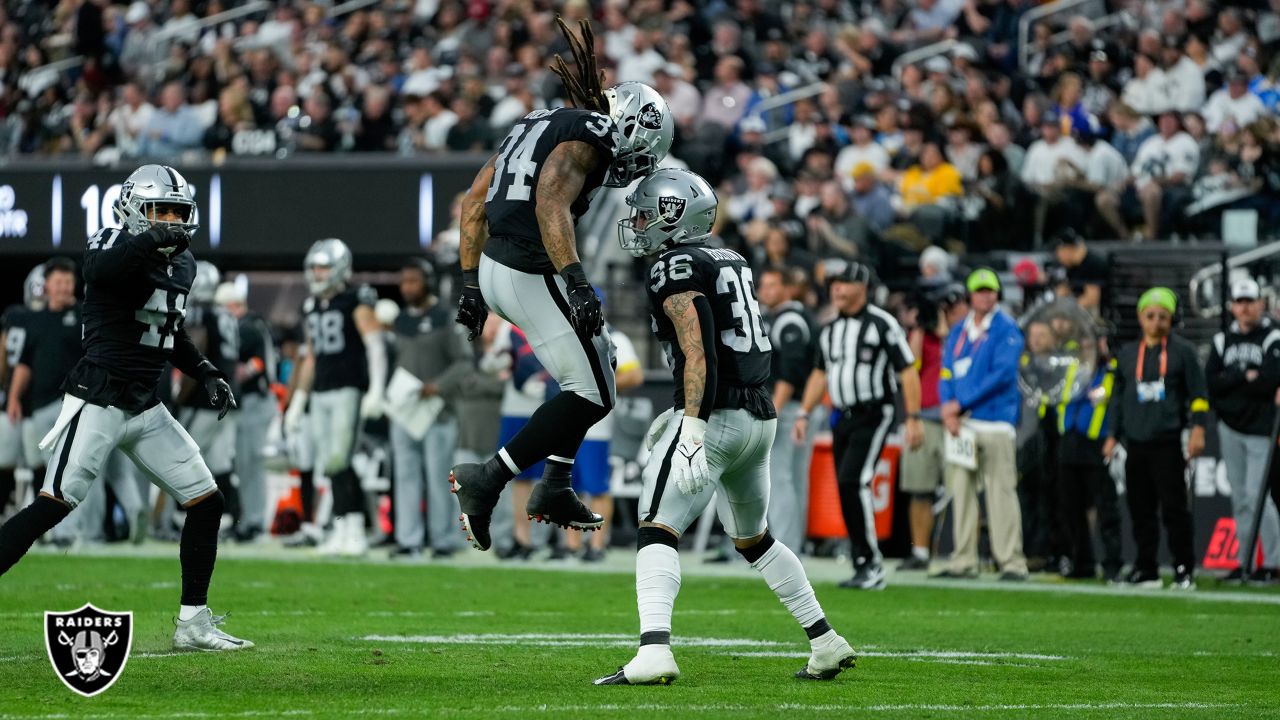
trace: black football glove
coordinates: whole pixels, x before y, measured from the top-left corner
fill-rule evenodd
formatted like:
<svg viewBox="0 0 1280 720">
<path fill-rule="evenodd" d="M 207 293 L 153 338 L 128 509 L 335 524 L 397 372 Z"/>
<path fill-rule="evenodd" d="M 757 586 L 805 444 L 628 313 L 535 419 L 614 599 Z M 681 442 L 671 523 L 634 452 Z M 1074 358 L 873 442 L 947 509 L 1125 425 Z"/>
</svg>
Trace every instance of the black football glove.
<svg viewBox="0 0 1280 720">
<path fill-rule="evenodd" d="M 600 300 L 587 279 L 581 263 L 575 262 L 565 267 L 560 273 L 566 281 L 571 324 L 579 336 L 585 339 L 600 335 L 603 325 L 603 314 Z"/>
<path fill-rule="evenodd" d="M 480 289 L 478 277 L 478 270 L 464 270 L 462 274 L 463 285 L 459 302 L 459 307 L 455 322 L 468 329 L 468 340 L 473 341 L 480 335 L 486 322 L 488 314 L 488 309 Z"/>
<path fill-rule="evenodd" d="M 223 374 L 215 368 L 206 359 L 202 365 L 203 374 L 202 385 L 214 408 L 219 409 L 218 421 L 222 421 L 229 411 L 238 407 L 230 385 Z"/>
<path fill-rule="evenodd" d="M 167 260 L 183 252 L 189 247 L 191 238 L 189 233 L 182 226 L 166 223 L 153 224 L 151 228 L 135 237 L 135 241 L 141 249 Z"/>
</svg>

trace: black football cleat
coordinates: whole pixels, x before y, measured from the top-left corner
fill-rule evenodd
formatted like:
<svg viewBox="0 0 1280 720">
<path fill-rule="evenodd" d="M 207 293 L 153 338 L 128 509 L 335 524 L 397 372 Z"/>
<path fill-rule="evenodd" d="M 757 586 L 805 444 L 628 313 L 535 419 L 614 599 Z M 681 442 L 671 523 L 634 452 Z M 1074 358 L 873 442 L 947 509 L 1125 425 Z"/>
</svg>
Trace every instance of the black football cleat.
<svg viewBox="0 0 1280 720">
<path fill-rule="evenodd" d="M 619 667 L 617 671 L 611 675 L 598 678 L 592 682 L 595 685 L 629 685 L 631 684 L 626 677 L 623 667 Z"/>
<path fill-rule="evenodd" d="M 559 526 L 565 529 L 596 530 L 602 526 L 604 521 L 602 516 L 593 512 L 583 504 L 574 491 L 569 487 L 552 488 L 545 482 L 537 482 L 526 505 L 526 511 L 531 520 Z"/>
<path fill-rule="evenodd" d="M 492 479 L 485 473 L 482 464 L 461 464 L 454 467 L 450 473 L 451 490 L 457 497 L 461 511 L 460 521 L 467 538 L 477 550 L 486 551 L 491 548 L 490 522 L 502 489 L 502 483 Z"/>
</svg>

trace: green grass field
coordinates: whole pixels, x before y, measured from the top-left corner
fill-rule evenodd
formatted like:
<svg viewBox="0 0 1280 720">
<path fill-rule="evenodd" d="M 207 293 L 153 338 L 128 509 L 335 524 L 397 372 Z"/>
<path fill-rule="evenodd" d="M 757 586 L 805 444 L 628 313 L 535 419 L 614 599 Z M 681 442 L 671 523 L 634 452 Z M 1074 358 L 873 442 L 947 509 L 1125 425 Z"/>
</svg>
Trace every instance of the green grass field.
<svg viewBox="0 0 1280 720">
<path fill-rule="evenodd" d="M 761 581 L 745 565 L 714 573 L 689 557 L 675 618 L 676 654 L 684 675 L 671 687 L 594 687 L 589 682 L 631 658 L 637 626 L 630 556 L 617 551 L 602 573 L 510 567 L 467 558 L 459 565 L 319 562 L 307 559 L 255 560 L 224 556 L 215 575 L 212 605 L 216 612 L 233 611 L 227 630 L 257 642 L 255 650 L 223 655 L 174 655 L 169 646 L 178 593 L 176 547 L 168 545 L 143 558 L 31 555 L 0 581 L 0 718 L 411 717 L 517 718 L 758 717 L 1280 718 L 1280 594 L 1270 591 L 1117 593 L 1098 585 L 1077 589 L 1040 583 L 1012 590 L 972 588 L 907 578 L 876 594 L 841 591 L 829 581 L 844 571 L 814 562 L 817 591 L 833 625 L 861 651 L 857 669 L 825 684 L 792 679 L 808 651 L 804 636 Z M 85 700 L 62 687 L 45 656 L 42 611 L 75 609 L 88 600 L 103 609 L 135 612 L 133 655 L 119 681 L 103 695 Z"/>
</svg>

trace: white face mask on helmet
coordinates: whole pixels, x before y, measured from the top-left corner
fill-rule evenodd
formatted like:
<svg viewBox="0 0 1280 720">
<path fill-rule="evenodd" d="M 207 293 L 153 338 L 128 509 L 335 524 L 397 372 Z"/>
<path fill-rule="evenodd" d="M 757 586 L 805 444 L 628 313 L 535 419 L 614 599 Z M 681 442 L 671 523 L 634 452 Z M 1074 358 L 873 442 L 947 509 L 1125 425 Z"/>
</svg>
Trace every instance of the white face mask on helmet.
<svg viewBox="0 0 1280 720">
<path fill-rule="evenodd" d="M 686 170 L 663 167 L 644 179 L 626 199 L 627 204 L 633 209 L 630 217 L 620 220 L 618 224 L 619 241 L 622 248 L 638 258 L 658 251 L 668 244 L 682 244 L 702 241 L 710 236 L 715 221 L 718 201 L 709 183 L 698 174 Z"/>
<path fill-rule="evenodd" d="M 313 295 L 326 296 L 346 285 L 351 278 L 353 266 L 353 257 L 348 247 L 341 239 L 330 238 L 317 241 L 311 246 L 304 260 L 304 274 L 310 291 Z M 328 268 L 328 273 L 322 278 L 315 272 L 315 268 Z"/>
<path fill-rule="evenodd" d="M 140 167 L 131 174 L 122 185 L 119 197 L 112 205 L 113 215 L 129 233 L 136 235 L 144 232 L 158 224 L 181 226 L 190 236 L 199 228 L 198 207 L 194 199 L 194 191 L 184 177 L 171 167 L 157 164 L 148 164 Z M 180 206 L 182 219 L 176 222 L 158 221 L 152 220 L 155 205 Z"/>
<path fill-rule="evenodd" d="M 604 185 L 610 187 L 625 187 L 635 180 L 650 175 L 667 155 L 674 139 L 674 121 L 665 100 L 654 88 L 639 82 L 624 82 L 604 90 L 604 94 L 609 104 L 609 115 L 617 131 L 615 156 L 607 172 Z"/>
</svg>

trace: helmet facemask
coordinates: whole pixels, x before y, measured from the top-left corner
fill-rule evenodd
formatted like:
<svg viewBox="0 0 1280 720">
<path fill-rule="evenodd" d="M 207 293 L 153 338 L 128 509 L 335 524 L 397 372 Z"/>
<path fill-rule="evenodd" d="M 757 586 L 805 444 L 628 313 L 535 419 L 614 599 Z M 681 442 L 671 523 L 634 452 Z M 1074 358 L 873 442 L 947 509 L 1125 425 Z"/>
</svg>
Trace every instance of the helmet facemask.
<svg viewBox="0 0 1280 720">
<path fill-rule="evenodd" d="M 164 225 L 181 227 L 189 236 L 199 228 L 198 208 L 191 187 L 181 175 L 170 167 L 157 165 L 144 165 L 133 173 L 122 185 L 119 197 L 112 206 L 113 215 L 130 234 L 140 234 L 156 226 Z M 162 207 L 174 208 L 179 217 L 178 221 L 156 220 L 157 212 Z"/>
</svg>

